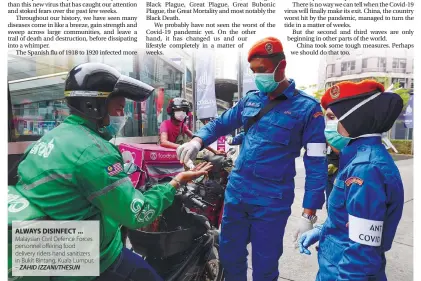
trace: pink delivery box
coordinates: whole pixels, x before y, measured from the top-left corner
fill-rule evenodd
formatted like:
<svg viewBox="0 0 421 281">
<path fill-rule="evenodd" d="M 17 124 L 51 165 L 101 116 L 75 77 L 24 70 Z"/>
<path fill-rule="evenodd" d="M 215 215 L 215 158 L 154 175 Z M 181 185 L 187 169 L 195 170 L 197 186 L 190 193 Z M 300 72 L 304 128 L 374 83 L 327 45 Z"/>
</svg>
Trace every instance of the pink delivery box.
<svg viewBox="0 0 421 281">
<path fill-rule="evenodd" d="M 173 177 L 184 170 L 184 166 L 177 160 L 176 150 L 174 149 L 165 148 L 155 144 L 136 144 L 132 143 L 128 144 L 122 143 L 119 148 L 123 156 L 124 161 L 127 163 L 132 161 L 146 173 L 141 173 L 137 172 L 130 175 L 131 180 L 135 188 L 143 187 L 146 183 L 155 184 L 160 180 L 169 177 Z"/>
</svg>

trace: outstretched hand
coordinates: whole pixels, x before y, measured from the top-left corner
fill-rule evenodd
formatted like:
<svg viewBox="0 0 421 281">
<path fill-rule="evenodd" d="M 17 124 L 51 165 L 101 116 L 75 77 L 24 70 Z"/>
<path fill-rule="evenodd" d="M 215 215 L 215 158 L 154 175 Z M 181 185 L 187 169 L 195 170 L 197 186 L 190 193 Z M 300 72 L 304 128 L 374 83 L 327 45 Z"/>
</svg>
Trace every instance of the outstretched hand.
<svg viewBox="0 0 421 281">
<path fill-rule="evenodd" d="M 213 167 L 211 163 L 201 163 L 198 165 L 193 169 L 192 170 L 183 172 L 177 175 L 177 177 L 182 184 L 183 182 L 183 184 L 198 178 L 204 175 L 207 175 L 208 173 L 212 168 Z"/>
</svg>

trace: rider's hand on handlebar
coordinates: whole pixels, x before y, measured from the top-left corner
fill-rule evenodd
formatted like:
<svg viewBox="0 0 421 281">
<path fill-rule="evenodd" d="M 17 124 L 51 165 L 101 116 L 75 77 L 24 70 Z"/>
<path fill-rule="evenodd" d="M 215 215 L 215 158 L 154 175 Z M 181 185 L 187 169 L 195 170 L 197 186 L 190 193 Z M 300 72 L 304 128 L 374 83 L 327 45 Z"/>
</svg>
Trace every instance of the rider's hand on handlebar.
<svg viewBox="0 0 421 281">
<path fill-rule="evenodd" d="M 174 186 L 172 187 L 179 188 L 181 184 L 182 185 L 200 177 L 207 174 L 212 168 L 213 167 L 211 163 L 202 163 L 198 165 L 193 169 L 192 170 L 179 173 L 170 184 Z"/>
</svg>

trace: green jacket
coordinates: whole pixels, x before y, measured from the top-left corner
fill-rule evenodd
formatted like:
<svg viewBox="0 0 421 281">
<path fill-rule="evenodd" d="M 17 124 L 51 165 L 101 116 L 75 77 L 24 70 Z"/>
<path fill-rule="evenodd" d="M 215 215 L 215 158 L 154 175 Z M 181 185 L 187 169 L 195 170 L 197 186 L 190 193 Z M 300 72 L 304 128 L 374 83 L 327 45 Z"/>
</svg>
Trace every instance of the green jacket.
<svg viewBox="0 0 421 281">
<path fill-rule="evenodd" d="M 16 189 L 33 204 L 54 220 L 100 220 L 100 272 L 105 271 L 115 260 L 122 251 L 120 224 L 134 230 L 152 223 L 167 207 L 172 204 L 176 190 L 169 184 L 158 185 L 143 194 L 134 188 L 130 179 L 123 170 L 123 160 L 118 148 L 98 133 L 94 124 L 76 115 L 71 115 L 62 124 L 45 135 L 31 147 L 27 156 L 18 167 L 19 180 Z M 95 277 L 54 277 L 54 280 L 91 280 Z"/>
</svg>

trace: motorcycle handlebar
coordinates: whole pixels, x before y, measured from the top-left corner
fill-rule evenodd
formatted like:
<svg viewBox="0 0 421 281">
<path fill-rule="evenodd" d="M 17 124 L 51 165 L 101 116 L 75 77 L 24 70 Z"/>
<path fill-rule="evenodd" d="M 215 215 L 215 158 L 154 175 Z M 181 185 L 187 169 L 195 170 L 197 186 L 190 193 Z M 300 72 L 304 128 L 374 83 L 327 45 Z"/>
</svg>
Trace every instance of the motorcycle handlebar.
<svg viewBox="0 0 421 281">
<path fill-rule="evenodd" d="M 208 206 L 210 206 L 214 207 L 216 206 L 203 200 L 197 198 L 197 195 L 189 191 L 188 192 L 179 194 L 179 195 L 184 203 L 189 203 L 194 205 L 202 209 L 204 209 Z"/>
<path fill-rule="evenodd" d="M 233 166 L 232 160 L 231 157 L 227 156 L 227 157 L 220 158 L 222 159 L 220 162 L 223 167 L 229 167 Z M 209 162 L 212 163 L 212 160 L 207 157 L 197 157 L 196 160 Z M 192 167 L 194 168 L 194 164 Z M 191 169 L 190 166 L 189 168 Z"/>
<path fill-rule="evenodd" d="M 191 198 L 190 199 L 194 205 L 198 206 L 199 208 L 204 209 L 208 206 L 207 205 L 203 203 L 196 199 L 196 198 L 193 197 Z"/>
</svg>

